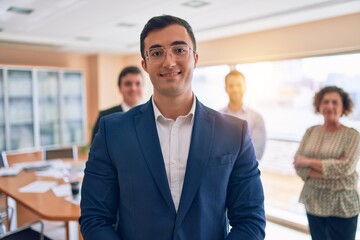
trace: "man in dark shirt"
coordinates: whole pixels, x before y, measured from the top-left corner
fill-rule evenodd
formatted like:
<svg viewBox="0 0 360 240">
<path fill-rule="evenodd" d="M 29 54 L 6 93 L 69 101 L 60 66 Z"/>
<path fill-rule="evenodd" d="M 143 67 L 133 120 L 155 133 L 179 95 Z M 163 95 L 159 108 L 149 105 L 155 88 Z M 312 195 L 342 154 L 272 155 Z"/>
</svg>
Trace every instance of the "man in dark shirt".
<svg viewBox="0 0 360 240">
<path fill-rule="evenodd" d="M 100 111 L 99 115 L 93 129 L 91 140 L 91 144 L 92 143 L 97 132 L 98 132 L 100 119 L 101 117 L 117 112 L 125 112 L 131 108 L 137 105 L 141 102 L 142 98 L 143 88 L 143 76 L 141 71 L 138 67 L 132 66 L 128 66 L 123 69 L 120 73 L 118 79 L 118 85 L 119 91 L 123 98 L 123 102 L 119 105 L 110 108 L 102 111 Z"/>
</svg>

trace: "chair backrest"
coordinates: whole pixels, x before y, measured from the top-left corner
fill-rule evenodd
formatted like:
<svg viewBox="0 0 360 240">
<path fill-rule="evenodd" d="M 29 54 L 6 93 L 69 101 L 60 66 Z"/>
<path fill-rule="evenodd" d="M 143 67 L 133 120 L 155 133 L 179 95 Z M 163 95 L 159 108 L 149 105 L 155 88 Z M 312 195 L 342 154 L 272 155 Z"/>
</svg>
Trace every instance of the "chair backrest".
<svg viewBox="0 0 360 240">
<path fill-rule="evenodd" d="M 7 200 L 6 195 L 0 192 L 0 235 L 4 233 L 5 230 L 6 232 L 7 226 L 10 222 L 11 224 L 12 215 L 13 211 L 9 212 L 12 214 L 10 216 L 8 213 L 7 208 Z M 8 164 L 5 151 L 1 151 L 0 158 L 0 168 L 7 167 L 8 167 Z M 11 211 L 12 209 L 8 206 L 8 207 Z M 8 220 L 5 219 L 7 218 Z"/>
<path fill-rule="evenodd" d="M 37 221 L 18 228 L 17 229 L 10 232 L 5 233 L 5 234 L 0 236 L 0 240 L 46 240 L 50 240 L 48 237 L 44 236 L 44 226 L 43 222 L 39 221 Z M 34 228 L 38 229 L 40 230 L 34 230 L 36 229 Z"/>
<path fill-rule="evenodd" d="M 27 162 L 38 161 L 43 159 L 43 153 L 42 149 L 40 150 L 35 150 L 28 152 L 6 152 L 6 154 L 5 155 L 9 166 L 11 166 L 16 163 L 23 163 Z"/>
<path fill-rule="evenodd" d="M 8 163 L 6 153 L 5 151 L 1 151 L 0 160 L 0 168 L 4 167 L 8 167 Z"/>
<path fill-rule="evenodd" d="M 44 160 L 58 159 L 69 158 L 76 160 L 78 159 L 78 148 L 76 145 L 72 145 L 74 146 L 59 148 L 44 148 L 43 156 Z"/>
</svg>

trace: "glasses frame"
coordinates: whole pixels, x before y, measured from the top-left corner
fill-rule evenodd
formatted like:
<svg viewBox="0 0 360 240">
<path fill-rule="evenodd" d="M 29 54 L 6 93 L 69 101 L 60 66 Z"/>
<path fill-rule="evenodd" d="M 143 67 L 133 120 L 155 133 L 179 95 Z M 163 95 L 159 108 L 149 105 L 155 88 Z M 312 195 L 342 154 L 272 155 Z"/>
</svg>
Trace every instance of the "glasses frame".
<svg viewBox="0 0 360 240">
<path fill-rule="evenodd" d="M 147 60 L 148 63 L 153 65 L 157 65 L 163 63 L 164 59 L 165 60 L 167 53 L 167 48 L 172 48 L 178 46 L 183 46 L 183 45 L 188 47 L 189 48 L 188 57 L 190 56 L 190 52 L 196 53 L 196 51 L 191 48 L 187 43 L 181 43 L 177 44 L 165 46 L 162 46 L 151 48 L 146 51 L 145 52 L 145 56 Z M 163 49 L 164 51 L 164 55 L 163 60 L 155 63 L 151 61 L 149 55 L 149 51 L 153 50 L 154 49 Z M 177 57 L 175 56 L 174 56 L 175 58 Z"/>
</svg>

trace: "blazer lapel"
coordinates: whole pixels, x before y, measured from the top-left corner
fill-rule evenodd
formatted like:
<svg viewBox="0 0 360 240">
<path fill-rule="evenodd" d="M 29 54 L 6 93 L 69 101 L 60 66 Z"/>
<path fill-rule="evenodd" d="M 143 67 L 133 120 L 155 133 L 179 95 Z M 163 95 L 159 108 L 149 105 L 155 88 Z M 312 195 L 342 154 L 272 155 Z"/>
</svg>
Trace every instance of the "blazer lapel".
<svg viewBox="0 0 360 240">
<path fill-rule="evenodd" d="M 200 185 L 203 172 L 206 165 L 209 159 L 212 146 L 214 130 L 214 123 L 215 121 L 213 117 L 209 115 L 209 114 L 205 107 L 197 100 L 194 122 L 192 133 L 190 149 L 188 158 L 187 163 L 186 172 L 184 181 L 182 193 L 177 216 L 176 225 L 175 231 L 180 224 L 190 207 L 196 193 Z"/>
<path fill-rule="evenodd" d="M 154 116 L 153 108 L 151 99 L 142 106 L 139 114 L 135 118 L 135 125 L 136 131 L 144 157 L 146 161 L 154 180 L 158 187 L 168 206 L 176 213 L 175 207 L 172 198 L 167 178 L 164 162 L 162 154 L 155 121 Z"/>
</svg>

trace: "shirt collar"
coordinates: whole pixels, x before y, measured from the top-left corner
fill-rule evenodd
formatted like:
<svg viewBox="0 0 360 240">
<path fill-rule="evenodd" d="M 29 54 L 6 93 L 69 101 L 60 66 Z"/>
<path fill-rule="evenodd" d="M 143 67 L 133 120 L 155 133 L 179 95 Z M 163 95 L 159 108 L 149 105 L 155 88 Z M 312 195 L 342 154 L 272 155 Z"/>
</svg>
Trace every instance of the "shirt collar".
<svg viewBox="0 0 360 240">
<path fill-rule="evenodd" d="M 132 108 L 124 102 L 122 102 L 121 105 L 123 112 L 126 112 Z"/>
<path fill-rule="evenodd" d="M 194 118 L 196 107 L 196 98 L 194 93 L 193 96 L 193 101 L 192 106 L 188 114 L 183 116 L 178 116 L 187 118 L 185 117 L 191 116 L 191 123 L 192 123 Z M 164 119 L 168 119 L 167 118 L 163 116 L 163 115 L 158 108 L 155 103 L 152 96 L 152 103 L 154 111 L 154 115 L 156 122 L 159 118 L 160 117 Z"/>
<path fill-rule="evenodd" d="M 235 113 L 233 114 L 240 113 L 246 113 L 247 112 L 247 108 L 244 104 L 242 107 L 242 108 L 235 112 L 231 111 L 229 107 L 227 105 L 226 110 L 226 112 L 229 113 Z"/>
</svg>

